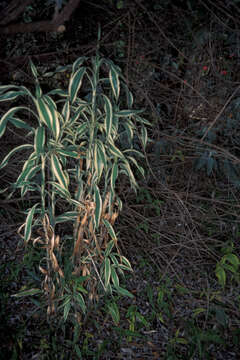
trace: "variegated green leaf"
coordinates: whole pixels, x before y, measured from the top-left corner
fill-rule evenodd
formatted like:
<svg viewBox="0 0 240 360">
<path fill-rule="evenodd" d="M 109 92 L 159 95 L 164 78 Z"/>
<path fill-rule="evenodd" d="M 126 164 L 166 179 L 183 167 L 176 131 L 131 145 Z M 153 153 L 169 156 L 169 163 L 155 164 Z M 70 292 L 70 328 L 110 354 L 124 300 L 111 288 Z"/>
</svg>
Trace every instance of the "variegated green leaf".
<svg viewBox="0 0 240 360">
<path fill-rule="evenodd" d="M 47 105 L 42 97 L 37 99 L 36 100 L 36 104 L 39 116 L 41 123 L 45 124 L 51 131 L 51 129 L 53 121 L 52 114 L 50 110 L 48 105 Z"/>
<path fill-rule="evenodd" d="M 82 83 L 83 77 L 86 71 L 86 67 L 82 67 L 75 72 L 70 79 L 68 91 L 69 91 L 69 99 L 71 104 L 73 104 L 75 102 L 77 95 Z"/>
<path fill-rule="evenodd" d="M 114 241 L 112 240 L 110 240 L 104 253 L 105 257 L 108 257 L 110 254 L 115 245 Z"/>
<path fill-rule="evenodd" d="M 70 115 L 70 106 L 69 101 L 66 101 L 62 110 L 62 115 L 65 123 L 69 121 Z"/>
<path fill-rule="evenodd" d="M 120 158 L 124 158 L 124 156 L 122 152 L 114 145 L 112 141 L 110 142 L 109 140 L 109 144 L 108 148 L 110 152 L 112 155 Z"/>
<path fill-rule="evenodd" d="M 66 212 L 60 215 L 55 218 L 55 222 L 56 224 L 59 223 L 64 223 L 68 221 L 76 221 L 77 217 L 79 213 L 76 211 L 69 211 L 67 212 Z"/>
<path fill-rule="evenodd" d="M 72 73 L 74 74 L 78 68 L 82 65 L 84 61 L 88 59 L 87 57 L 83 56 L 84 57 L 79 57 L 73 64 L 72 69 Z"/>
<path fill-rule="evenodd" d="M 23 144 L 25 145 L 21 145 L 15 148 L 8 153 L 3 160 L 0 166 L 0 170 L 1 169 L 6 166 L 10 158 L 15 152 L 24 150 L 29 148 L 33 148 L 33 145 L 31 144 Z"/>
<path fill-rule="evenodd" d="M 30 170 L 25 177 L 24 181 L 27 182 L 31 180 L 41 169 L 41 165 L 37 165 L 35 166 L 30 168 Z"/>
<path fill-rule="evenodd" d="M 64 199 L 68 199 L 72 196 L 71 195 L 68 190 L 68 189 L 65 188 L 58 183 L 54 182 L 49 182 L 53 187 L 53 191 L 57 194 Z"/>
<path fill-rule="evenodd" d="M 107 229 L 109 234 L 110 235 L 112 239 L 116 241 L 117 239 L 115 232 L 112 226 L 109 222 L 108 220 L 104 219 L 103 218 L 103 222 Z"/>
<path fill-rule="evenodd" d="M 112 264 L 111 267 L 111 276 L 112 282 L 115 287 L 119 287 L 119 278 L 116 271 L 114 266 Z"/>
<path fill-rule="evenodd" d="M 38 77 L 38 74 L 37 69 L 31 60 L 30 61 L 30 65 L 33 76 L 34 74 L 35 79 L 39 78 Z"/>
<path fill-rule="evenodd" d="M 103 94 L 102 95 L 103 99 L 104 99 L 106 115 L 105 118 L 105 129 L 107 138 L 109 138 L 109 137 L 111 133 L 112 128 L 113 112 L 111 103 L 108 97 Z"/>
<path fill-rule="evenodd" d="M 118 324 L 120 320 L 120 313 L 117 305 L 114 301 L 113 303 L 109 303 L 108 306 L 108 310 L 115 324 L 115 325 L 119 325 Z"/>
<path fill-rule="evenodd" d="M 112 261 L 116 268 L 117 266 L 118 268 L 119 263 L 115 255 L 115 254 L 112 253 L 110 254 L 109 255 Z M 116 255 L 118 255 L 117 253 Z"/>
<path fill-rule="evenodd" d="M 15 127 L 19 128 L 23 128 L 28 130 L 32 130 L 34 129 L 30 126 L 24 121 L 17 118 L 9 118 L 9 120 Z"/>
<path fill-rule="evenodd" d="M 102 200 L 99 189 L 97 185 L 94 185 L 94 199 L 96 207 L 95 208 L 95 219 L 96 229 L 98 229 L 101 217 L 102 209 Z"/>
<path fill-rule="evenodd" d="M 134 298 L 134 295 L 127 290 L 119 286 L 114 288 L 116 289 L 116 291 L 121 295 L 131 297 L 129 298 Z"/>
<path fill-rule="evenodd" d="M 13 89 L 21 89 L 21 87 L 16 85 L 0 85 L 0 94 L 8 90 Z"/>
<path fill-rule="evenodd" d="M 115 183 L 118 176 L 118 166 L 117 162 L 114 162 L 112 169 L 111 176 L 111 186 L 113 192 L 115 188 Z"/>
<path fill-rule="evenodd" d="M 39 83 L 37 83 L 35 87 L 35 92 L 36 98 L 39 98 L 43 95 L 42 90 Z"/>
<path fill-rule="evenodd" d="M 34 148 L 37 155 L 38 156 L 44 152 L 45 140 L 45 128 L 44 126 L 40 126 L 36 129 L 35 133 L 34 144 Z"/>
<path fill-rule="evenodd" d="M 42 290 L 41 289 L 33 288 L 32 289 L 26 290 L 21 291 L 16 294 L 10 296 L 14 297 L 18 297 L 16 298 L 20 297 L 31 296 L 42 293 Z"/>
<path fill-rule="evenodd" d="M 97 174 L 98 181 L 100 180 L 102 173 L 104 165 L 103 160 L 102 162 L 102 158 L 103 157 L 99 156 L 99 152 L 98 145 L 99 144 L 95 143 L 94 148 L 94 167 Z"/>
<path fill-rule="evenodd" d="M 145 125 L 153 127 L 152 126 L 152 125 L 149 121 L 144 118 L 140 117 L 142 116 L 136 115 L 135 118 L 136 121 L 140 123 Z"/>
<path fill-rule="evenodd" d="M 36 208 L 38 205 L 38 203 L 32 207 L 28 213 L 25 224 L 24 238 L 25 242 L 28 242 L 30 240 L 32 231 L 32 224 L 33 218 Z"/>
<path fill-rule="evenodd" d="M 58 158 L 55 154 L 52 154 L 51 157 L 51 166 L 53 174 L 55 175 L 61 187 L 66 189 L 65 190 L 69 189 L 68 188 L 68 184 L 67 179 L 62 168 L 62 166 Z"/>
<path fill-rule="evenodd" d="M 104 168 L 106 169 L 107 167 L 107 159 L 106 155 L 105 148 L 102 142 L 97 140 L 97 148 L 98 156 L 101 160 L 101 164 L 102 163 Z"/>
<path fill-rule="evenodd" d="M 20 110 L 30 110 L 26 107 L 21 107 L 21 106 L 19 107 L 14 107 L 10 109 L 1 117 L 0 124 L 0 137 L 4 134 L 6 127 L 8 121 L 12 119 L 15 113 Z"/>
<path fill-rule="evenodd" d="M 57 153 L 66 157 L 77 158 L 79 157 L 77 156 L 79 156 L 77 151 L 72 151 L 60 148 L 58 148 L 57 151 Z"/>
<path fill-rule="evenodd" d="M 36 165 L 37 156 L 35 152 L 33 152 L 25 162 L 23 166 L 22 170 L 15 183 L 16 186 L 19 187 L 23 186 L 29 173 L 30 173 L 32 168 Z"/>
<path fill-rule="evenodd" d="M 76 299 L 81 308 L 82 311 L 85 315 L 86 311 L 86 306 L 83 296 L 79 293 L 75 293 L 74 296 Z"/>
<path fill-rule="evenodd" d="M 57 108 L 55 103 L 50 96 L 45 95 L 44 98 L 44 100 L 49 109 L 51 113 L 50 122 L 51 120 L 51 126 L 50 128 L 57 142 L 60 132 L 60 124 L 59 122 Z"/>
<path fill-rule="evenodd" d="M 120 86 L 119 75 L 115 68 L 113 67 L 110 68 L 109 77 L 111 85 L 116 101 L 118 101 L 120 90 Z"/>
<path fill-rule="evenodd" d="M 128 158 L 129 161 L 130 159 L 137 168 L 142 176 L 144 177 L 145 173 L 144 175 L 144 168 L 140 166 L 136 160 L 136 159 L 131 156 L 126 157 Z"/>
<path fill-rule="evenodd" d="M 123 170 L 125 170 L 124 172 L 128 177 L 134 189 L 135 189 L 139 186 L 138 185 L 135 178 L 130 166 L 128 162 L 126 161 L 125 161 L 121 163 L 120 166 Z"/>
<path fill-rule="evenodd" d="M 121 117 L 130 117 L 143 112 L 143 110 L 137 110 L 129 109 L 125 109 L 127 110 L 122 110 L 115 113 L 116 116 Z"/>
<path fill-rule="evenodd" d="M 9 91 L 4 94 L 3 93 L 0 97 L 0 102 L 3 101 L 11 101 L 19 97 L 20 96 L 22 96 L 26 95 L 24 91 L 19 90 L 17 91 Z"/>
<path fill-rule="evenodd" d="M 104 263 L 104 273 L 105 283 L 105 287 L 107 288 L 109 284 L 111 275 L 111 266 L 110 261 L 108 257 L 106 257 Z"/>
<path fill-rule="evenodd" d="M 126 257 L 121 255 L 120 257 L 123 264 L 125 264 L 125 265 L 128 269 L 128 270 L 132 271 L 132 268 L 130 262 Z"/>
<path fill-rule="evenodd" d="M 68 317 L 71 306 L 71 296 L 69 295 L 67 295 L 65 300 L 64 303 L 64 310 L 63 317 L 65 323 Z"/>
<path fill-rule="evenodd" d="M 141 131 L 141 138 L 143 145 L 144 151 L 146 148 L 146 147 L 148 140 L 148 135 L 146 127 L 142 126 Z"/>
</svg>

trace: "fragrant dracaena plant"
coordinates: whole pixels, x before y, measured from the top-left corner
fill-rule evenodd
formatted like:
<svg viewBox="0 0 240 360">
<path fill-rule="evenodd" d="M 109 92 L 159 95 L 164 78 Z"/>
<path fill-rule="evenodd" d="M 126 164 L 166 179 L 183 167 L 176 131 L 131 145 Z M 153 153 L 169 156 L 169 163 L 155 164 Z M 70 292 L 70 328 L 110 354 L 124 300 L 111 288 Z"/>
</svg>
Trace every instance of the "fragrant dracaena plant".
<svg viewBox="0 0 240 360">
<path fill-rule="evenodd" d="M 23 97 L 29 102 L 29 106 L 18 106 L 10 108 L 0 119 L 0 137 L 4 134 L 5 130 L 9 123 L 29 131 L 27 138 L 32 138 L 33 142 L 17 146 L 3 159 L 0 168 L 4 168 L 16 152 L 28 150 L 27 158 L 12 189 L 20 191 L 23 198 L 30 191 L 39 192 L 39 201 L 27 210 L 26 220 L 18 231 L 27 244 L 30 240 L 35 244 L 41 243 L 47 254 L 38 266 L 44 278 L 41 289 L 47 296 L 47 311 L 49 315 L 56 312 L 56 299 L 61 296 L 65 321 L 73 304 L 82 312 L 86 311 L 86 298 L 97 301 L 102 293 L 132 296 L 128 291 L 120 286 L 119 274 L 132 270 L 129 260 L 121 255 L 116 234 L 114 230 L 114 224 L 122 207 L 121 201 L 116 192 L 116 187 L 119 176 L 128 176 L 132 188 L 137 189 L 133 168 L 144 176 L 143 168 L 139 164 L 138 158 L 144 155 L 133 146 L 137 133 L 144 149 L 148 140 L 146 125 L 151 125 L 140 116 L 141 110 L 133 110 L 133 97 L 123 80 L 120 68 L 111 61 L 97 55 L 91 59 L 83 57 L 77 59 L 72 65 L 55 70 L 64 72 L 67 68 L 71 72 L 68 89 L 55 89 L 44 94 L 40 84 L 38 70 L 31 61 L 30 64 L 35 83 L 35 95 L 25 86 L 8 85 L 0 86 L 0 101 L 4 102 Z M 55 230 L 58 223 L 72 223 L 72 236 L 67 238 L 71 243 L 71 253 L 68 259 L 68 266 L 61 260 L 64 250 L 62 240 Z M 88 87 L 88 94 L 83 99 L 81 90 L 82 84 Z M 22 115 L 27 112 L 31 118 L 31 125 Z M 62 200 L 64 203 L 64 211 L 60 212 Z M 28 293 L 33 294 L 39 290 L 31 289 Z M 53 74 L 45 72 L 45 77 Z M 36 126 L 31 126 L 34 121 Z"/>
</svg>

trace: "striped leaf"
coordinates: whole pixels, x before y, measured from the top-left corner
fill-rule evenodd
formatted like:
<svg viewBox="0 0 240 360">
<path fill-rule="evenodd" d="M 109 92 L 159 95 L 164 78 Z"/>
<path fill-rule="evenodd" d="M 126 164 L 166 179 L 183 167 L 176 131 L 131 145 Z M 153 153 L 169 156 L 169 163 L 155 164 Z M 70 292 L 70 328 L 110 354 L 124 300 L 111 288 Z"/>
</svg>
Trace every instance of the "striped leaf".
<svg viewBox="0 0 240 360">
<path fill-rule="evenodd" d="M 114 286 L 117 287 L 119 286 L 119 279 L 116 271 L 114 266 L 112 264 L 111 267 L 111 278 Z"/>
<path fill-rule="evenodd" d="M 38 203 L 32 207 L 28 213 L 25 224 L 24 238 L 25 242 L 28 242 L 30 240 L 32 231 L 32 224 L 33 218 L 36 208 L 38 204 Z"/>
<path fill-rule="evenodd" d="M 24 121 L 17 118 L 12 118 L 14 117 L 10 118 L 9 117 L 9 121 L 17 128 L 23 128 L 28 130 L 32 130 L 34 129 L 30 126 Z"/>
<path fill-rule="evenodd" d="M 81 137 L 85 138 L 88 135 L 89 127 L 88 123 L 86 122 L 77 127 L 76 132 L 76 133 L 78 136 L 78 138 L 83 138 Z"/>
<path fill-rule="evenodd" d="M 112 155 L 113 155 L 120 158 L 124 158 L 124 156 L 120 150 L 112 143 L 114 142 L 109 142 L 109 144 L 108 148 Z"/>
<path fill-rule="evenodd" d="M 86 71 L 86 69 L 87 68 L 83 67 L 79 69 L 78 69 L 72 76 L 69 83 L 69 89 L 68 87 L 69 97 L 70 103 L 72 104 L 75 102 L 77 95 L 82 83 L 83 77 Z"/>
<path fill-rule="evenodd" d="M 0 166 L 0 170 L 1 169 L 7 165 L 10 158 L 15 152 L 24 150 L 29 148 L 33 148 L 33 145 L 31 144 L 23 144 L 25 145 L 21 145 L 15 148 L 8 153 L 3 160 Z"/>
<path fill-rule="evenodd" d="M 48 105 L 47 105 L 42 97 L 37 99 L 36 100 L 36 104 L 40 120 L 43 124 L 44 124 L 51 130 L 52 125 L 53 121 L 52 114 L 50 110 Z"/>
<path fill-rule="evenodd" d="M 46 95 L 45 97 L 44 95 L 44 100 L 47 105 L 48 106 L 51 113 L 51 126 L 50 128 L 54 134 L 55 140 L 58 140 L 60 132 L 60 126 L 58 116 L 57 108 L 55 103 L 52 99 L 52 98 Z"/>
<path fill-rule="evenodd" d="M 15 85 L 0 85 L 0 94 L 6 91 L 6 90 L 15 89 L 19 89 L 22 87 Z"/>
<path fill-rule="evenodd" d="M 134 295 L 128 291 L 129 290 L 123 288 L 119 286 L 118 286 L 114 288 L 116 289 L 116 290 L 120 295 L 124 296 L 127 296 L 131 298 L 134 298 Z"/>
<path fill-rule="evenodd" d="M 67 192 L 68 186 L 68 184 L 67 179 L 62 169 L 62 166 L 58 158 L 55 154 L 52 154 L 51 157 L 51 166 L 53 174 L 54 174 L 58 181 L 61 187 L 65 189 Z"/>
<path fill-rule="evenodd" d="M 77 211 L 69 211 L 67 212 L 66 212 L 60 215 L 55 218 L 55 222 L 56 224 L 59 223 L 64 223 L 68 221 L 76 221 L 76 219 L 79 214 Z"/>
<path fill-rule="evenodd" d="M 126 161 L 125 161 L 121 163 L 120 166 L 123 170 L 123 171 L 128 177 L 134 189 L 135 189 L 139 186 L 138 185 L 135 179 L 134 175 L 128 162 Z"/>
<path fill-rule="evenodd" d="M 110 303 L 106 306 L 108 306 L 108 310 L 115 324 L 115 325 L 119 325 L 118 324 L 120 320 L 120 316 L 119 309 L 116 303 L 114 302 L 112 303 Z"/>
<path fill-rule="evenodd" d="M 98 157 L 100 158 L 102 163 L 103 163 L 104 168 L 106 169 L 107 165 L 107 159 L 104 145 L 103 144 L 100 140 L 97 140 L 97 145 Z"/>
<path fill-rule="evenodd" d="M 102 173 L 104 165 L 104 164 L 100 155 L 98 149 L 99 151 L 98 146 L 98 145 L 96 142 L 94 145 L 94 167 L 97 174 L 98 181 L 100 180 Z"/>
<path fill-rule="evenodd" d="M 42 90 L 38 82 L 35 87 L 35 92 L 36 98 L 39 98 L 43 95 Z"/>
<path fill-rule="evenodd" d="M 57 153 L 64 156 L 65 157 L 78 158 L 78 156 L 79 156 L 77 151 L 73 151 L 60 148 L 58 148 L 57 151 Z"/>
<path fill-rule="evenodd" d="M 70 106 L 69 101 L 66 101 L 63 107 L 62 111 L 62 115 L 65 123 L 69 121 L 70 113 Z"/>
<path fill-rule="evenodd" d="M 113 192 L 115 188 L 115 183 L 118 176 L 118 165 L 116 161 L 113 165 L 111 175 L 111 186 Z"/>
<path fill-rule="evenodd" d="M 45 128 L 44 126 L 40 126 L 35 130 L 34 147 L 35 151 L 37 155 L 38 156 L 44 152 L 45 140 Z"/>
<path fill-rule="evenodd" d="M 109 222 L 108 220 L 104 219 L 103 218 L 103 222 L 107 229 L 109 234 L 114 241 L 118 240 L 117 239 L 115 232 L 112 226 Z"/>
<path fill-rule="evenodd" d="M 107 257 L 106 256 L 104 263 L 104 273 L 105 283 L 105 287 L 107 288 L 109 284 L 111 275 L 111 266 L 110 259 Z"/>
<path fill-rule="evenodd" d="M 127 270 L 133 271 L 132 267 L 129 261 L 125 256 L 122 256 L 120 257 L 123 264 L 125 264 L 125 266 L 129 269 Z"/>
<path fill-rule="evenodd" d="M 111 134 L 112 127 L 113 113 L 112 106 L 110 101 L 108 97 L 103 94 L 102 96 L 104 100 L 105 106 L 106 115 L 105 118 L 105 128 L 107 139 Z"/>
<path fill-rule="evenodd" d="M 83 313 L 85 314 L 86 312 L 86 306 L 83 296 L 79 293 L 75 293 L 74 296 L 75 294 L 75 298 L 80 306 Z"/>
<path fill-rule="evenodd" d="M 101 217 L 102 211 L 102 200 L 99 189 L 97 185 L 94 185 L 94 199 L 96 207 L 95 208 L 95 220 L 96 228 L 98 229 Z"/>
<path fill-rule="evenodd" d="M 110 68 L 109 77 L 111 85 L 116 101 L 118 101 L 120 90 L 120 84 L 119 77 L 118 73 L 114 67 L 112 67 Z"/>
<path fill-rule="evenodd" d="M 57 194 L 64 199 L 68 199 L 72 196 L 71 195 L 67 189 L 63 187 L 58 183 L 54 182 L 49 182 L 53 187 L 53 192 L 54 190 L 55 194 Z"/>
<path fill-rule="evenodd" d="M 139 110 L 125 109 L 127 110 L 122 110 L 115 113 L 116 116 L 121 117 L 128 117 L 133 116 L 135 115 L 143 112 L 143 110 Z"/>
<path fill-rule="evenodd" d="M 30 65 L 33 76 L 34 74 L 35 79 L 39 78 L 38 77 L 38 74 L 37 69 L 31 60 L 30 61 Z"/>
<path fill-rule="evenodd" d="M 145 174 L 144 168 L 139 165 L 135 158 L 134 158 L 130 156 L 128 156 L 128 160 L 131 160 L 135 166 L 136 166 L 140 173 L 144 178 Z"/>
<path fill-rule="evenodd" d="M 17 97 L 26 95 L 24 91 L 19 90 L 17 91 L 9 91 L 4 94 L 3 93 L 0 97 L 0 102 L 3 101 L 11 101 L 17 98 Z"/>
<path fill-rule="evenodd" d="M 114 241 L 112 240 L 110 240 L 104 253 L 105 257 L 108 257 L 110 254 L 115 245 Z"/>
<path fill-rule="evenodd" d="M 84 57 L 79 57 L 73 64 L 72 69 L 72 73 L 75 73 L 77 69 L 78 68 L 82 65 L 85 60 L 87 60 L 87 57 L 83 56 Z"/>
<path fill-rule="evenodd" d="M 145 150 L 148 140 L 148 135 L 146 127 L 142 126 L 141 131 L 141 138 L 143 145 L 144 150 Z"/>
<path fill-rule="evenodd" d="M 27 178 L 33 167 L 35 167 L 36 158 L 31 158 L 31 155 L 35 155 L 35 151 L 34 153 L 32 153 L 28 159 L 24 164 L 22 170 L 15 183 L 16 187 L 20 187 L 23 186 L 26 181 Z"/>
<path fill-rule="evenodd" d="M 0 124 L 0 137 L 3 136 L 4 133 L 6 128 L 7 122 L 12 119 L 15 113 L 20 110 L 25 110 L 29 111 L 30 110 L 26 107 L 21 107 L 22 106 L 18 107 L 14 107 L 10 109 L 1 117 Z"/>
</svg>

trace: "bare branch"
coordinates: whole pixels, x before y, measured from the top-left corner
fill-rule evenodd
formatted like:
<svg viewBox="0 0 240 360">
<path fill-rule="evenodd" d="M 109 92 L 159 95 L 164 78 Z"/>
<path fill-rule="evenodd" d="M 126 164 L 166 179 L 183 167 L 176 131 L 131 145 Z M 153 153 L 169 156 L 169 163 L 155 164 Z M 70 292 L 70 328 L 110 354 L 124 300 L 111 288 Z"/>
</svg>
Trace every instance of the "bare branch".
<svg viewBox="0 0 240 360">
<path fill-rule="evenodd" d="M 42 21 L 30 23 L 18 23 L 3 27 L 0 27 L 0 34 L 12 34 L 16 33 L 37 32 L 61 32 L 65 31 L 64 23 L 69 19 L 74 10 L 79 6 L 80 0 L 70 0 L 67 4 L 57 16 L 53 17 L 53 19 L 48 21 Z M 24 3 L 33 1 L 31 0 L 25 0 Z"/>
</svg>

